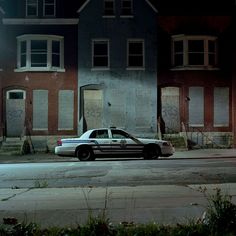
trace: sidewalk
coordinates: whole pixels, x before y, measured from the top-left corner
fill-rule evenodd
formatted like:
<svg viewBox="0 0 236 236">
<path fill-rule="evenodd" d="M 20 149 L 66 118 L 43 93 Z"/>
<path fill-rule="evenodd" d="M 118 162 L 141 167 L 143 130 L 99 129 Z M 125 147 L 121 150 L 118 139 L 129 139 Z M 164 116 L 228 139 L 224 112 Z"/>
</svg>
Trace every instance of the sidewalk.
<svg viewBox="0 0 236 236">
<path fill-rule="evenodd" d="M 29 154 L 21 156 L 19 155 L 11 156 L 13 155 L 0 155 L 0 163 L 10 163 L 35 162 L 53 162 L 74 161 L 78 161 L 78 159 L 77 158 L 69 157 L 62 157 L 55 155 L 52 153 L 36 153 L 34 154 Z M 197 149 L 199 150 L 176 151 L 173 156 L 166 158 L 162 158 L 164 159 L 191 158 L 213 158 L 232 157 L 236 157 L 236 149 Z"/>
<path fill-rule="evenodd" d="M 0 189 L 0 219 L 4 217 L 15 217 L 20 221 L 24 221 L 26 218 L 40 224 L 42 227 L 63 226 L 76 226 L 87 221 L 90 211 L 95 217 L 104 212 L 111 222 L 116 223 L 124 222 L 146 223 L 155 222 L 167 224 L 178 223 L 185 223 L 192 219 L 198 219 L 202 217 L 207 205 L 207 200 L 203 193 L 199 191 L 199 187 L 206 188 L 209 194 L 215 193 L 215 188 L 220 188 L 223 193 L 229 194 L 233 197 L 232 201 L 235 202 L 236 190 L 236 183 L 224 183 L 226 184 L 190 185 L 183 186 L 173 185 L 138 186 L 128 187 L 124 186 L 120 187 L 109 187 L 105 188 L 101 187 L 91 188 L 45 188 L 23 189 Z"/>
</svg>

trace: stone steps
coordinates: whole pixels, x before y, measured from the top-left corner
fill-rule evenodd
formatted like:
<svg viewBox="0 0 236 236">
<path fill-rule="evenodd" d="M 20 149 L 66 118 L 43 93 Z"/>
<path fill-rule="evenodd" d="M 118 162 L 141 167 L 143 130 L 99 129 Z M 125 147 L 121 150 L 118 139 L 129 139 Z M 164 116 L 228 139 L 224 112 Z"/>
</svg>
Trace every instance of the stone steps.
<svg viewBox="0 0 236 236">
<path fill-rule="evenodd" d="M 24 141 L 19 138 L 7 138 L 7 139 L 3 141 L 0 149 L 0 155 L 21 155 L 22 149 L 22 148 Z"/>
</svg>

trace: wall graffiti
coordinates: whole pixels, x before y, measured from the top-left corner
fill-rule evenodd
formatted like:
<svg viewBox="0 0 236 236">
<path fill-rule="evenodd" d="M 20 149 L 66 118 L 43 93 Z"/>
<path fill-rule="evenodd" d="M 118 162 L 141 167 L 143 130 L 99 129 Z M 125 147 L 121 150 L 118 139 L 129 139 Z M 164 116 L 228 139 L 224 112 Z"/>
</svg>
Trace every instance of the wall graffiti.
<svg viewBox="0 0 236 236">
<path fill-rule="evenodd" d="M 23 117 L 24 111 L 20 109 L 16 110 L 13 110 L 7 111 L 7 119 L 8 121 L 12 120 L 10 121 L 15 120 L 17 119 L 18 121 L 18 119 Z"/>
<path fill-rule="evenodd" d="M 171 132 L 178 132 L 179 130 L 179 108 L 173 104 L 166 104 L 162 105 L 162 117 L 165 124 L 166 130 L 166 132 L 170 133 Z"/>
</svg>

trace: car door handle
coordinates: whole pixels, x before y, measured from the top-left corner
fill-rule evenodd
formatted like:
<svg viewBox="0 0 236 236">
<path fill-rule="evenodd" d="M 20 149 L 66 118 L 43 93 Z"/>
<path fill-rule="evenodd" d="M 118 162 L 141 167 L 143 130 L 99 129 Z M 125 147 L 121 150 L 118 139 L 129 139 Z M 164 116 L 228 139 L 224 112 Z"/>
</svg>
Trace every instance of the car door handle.
<svg viewBox="0 0 236 236">
<path fill-rule="evenodd" d="M 117 142 L 117 140 L 112 140 L 112 142 Z"/>
</svg>

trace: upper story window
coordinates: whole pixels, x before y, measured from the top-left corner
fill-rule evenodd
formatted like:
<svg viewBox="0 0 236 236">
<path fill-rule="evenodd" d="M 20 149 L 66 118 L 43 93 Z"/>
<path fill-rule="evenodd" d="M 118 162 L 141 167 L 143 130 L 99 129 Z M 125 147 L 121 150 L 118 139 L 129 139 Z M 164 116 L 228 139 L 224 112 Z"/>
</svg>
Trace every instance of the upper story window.
<svg viewBox="0 0 236 236">
<path fill-rule="evenodd" d="M 107 40 L 93 40 L 92 45 L 92 67 L 96 69 L 102 69 L 109 68 L 109 41 Z"/>
<path fill-rule="evenodd" d="M 17 37 L 17 67 L 16 71 L 64 71 L 64 41 L 63 37 L 59 36 L 51 35 L 25 35 Z"/>
<path fill-rule="evenodd" d="M 38 16 L 38 0 L 26 0 L 26 15 L 30 17 L 34 16 Z"/>
<path fill-rule="evenodd" d="M 131 0 L 121 0 L 121 15 L 124 16 L 132 16 L 133 14 L 133 1 Z"/>
<path fill-rule="evenodd" d="M 191 67 L 195 69 L 198 68 L 202 69 L 207 68 L 216 68 L 217 64 L 217 38 L 210 36 L 194 36 L 178 35 L 172 37 L 172 65 L 177 68 L 187 68 L 185 67 L 191 68 Z"/>
<path fill-rule="evenodd" d="M 44 0 L 44 9 L 43 7 L 44 11 L 44 16 L 55 16 L 55 0 Z"/>
<path fill-rule="evenodd" d="M 127 63 L 128 68 L 144 68 L 144 41 L 142 40 L 138 40 L 134 39 L 136 40 L 128 40 L 127 51 L 127 59 L 128 59 Z"/>
<path fill-rule="evenodd" d="M 104 0 L 104 16 L 114 16 L 115 14 L 115 7 L 114 0 Z"/>
<path fill-rule="evenodd" d="M 44 17 L 55 17 L 56 15 L 56 0 L 26 0 L 26 16 L 29 17 L 39 17 L 37 16 Z M 42 4 L 44 5 L 41 5 Z"/>
</svg>

